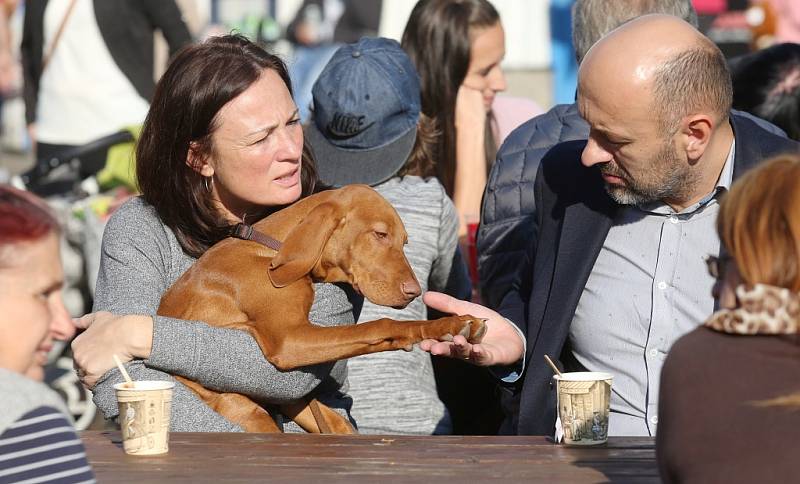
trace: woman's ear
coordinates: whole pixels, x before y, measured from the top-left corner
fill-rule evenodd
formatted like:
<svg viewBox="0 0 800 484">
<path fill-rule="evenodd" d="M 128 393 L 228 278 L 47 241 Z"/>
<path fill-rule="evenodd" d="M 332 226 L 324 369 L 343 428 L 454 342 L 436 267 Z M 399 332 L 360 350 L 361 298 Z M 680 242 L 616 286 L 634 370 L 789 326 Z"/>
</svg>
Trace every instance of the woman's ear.
<svg viewBox="0 0 800 484">
<path fill-rule="evenodd" d="M 208 163 L 206 156 L 201 153 L 200 147 L 197 142 L 193 141 L 189 143 L 189 148 L 187 152 L 186 163 L 188 166 L 199 174 L 204 177 L 210 177 L 214 175 L 214 169 L 212 165 Z"/>
</svg>

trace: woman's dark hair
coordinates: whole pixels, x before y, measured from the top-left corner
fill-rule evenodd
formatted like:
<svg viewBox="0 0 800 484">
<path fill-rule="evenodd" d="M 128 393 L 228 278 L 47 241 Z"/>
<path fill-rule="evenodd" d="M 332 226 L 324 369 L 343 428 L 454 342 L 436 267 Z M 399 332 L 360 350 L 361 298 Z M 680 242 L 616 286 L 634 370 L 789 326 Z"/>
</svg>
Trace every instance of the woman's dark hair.
<svg viewBox="0 0 800 484">
<path fill-rule="evenodd" d="M 158 84 L 136 148 L 136 171 L 138 184 L 144 199 L 155 208 L 162 221 L 173 230 L 184 251 L 194 257 L 198 257 L 215 243 L 229 235 L 230 224 L 216 208 L 203 176 L 186 164 L 190 143 L 199 156 L 208 156 L 213 153 L 212 134 L 218 126 L 217 114 L 222 107 L 242 93 L 258 80 L 267 69 L 277 72 L 291 94 L 291 83 L 285 64 L 277 57 L 240 35 L 224 35 L 185 47 L 176 54 Z M 311 152 L 304 142 L 302 158 L 301 179 L 303 197 L 314 192 L 317 176 Z"/>
<path fill-rule="evenodd" d="M 420 76 L 422 113 L 436 121 L 436 126 L 440 134 L 439 141 L 434 151 L 436 175 L 442 183 L 449 196 L 453 196 L 456 162 L 455 105 L 458 90 L 466 76 L 470 61 L 470 30 L 493 27 L 500 19 L 499 14 L 487 0 L 420 0 L 413 9 L 403 34 L 401 44 L 415 65 Z M 488 169 L 494 159 L 497 149 L 492 127 L 494 123 L 494 117 L 488 113 L 485 130 L 485 150 Z"/>
<path fill-rule="evenodd" d="M 397 176 L 404 176 L 409 175 L 423 177 L 430 177 L 436 175 L 435 151 L 439 138 L 440 134 L 436 127 L 435 121 L 424 114 L 420 112 L 417 128 L 415 142 L 411 152 L 404 166 L 398 171 Z"/>
<path fill-rule="evenodd" d="M 785 42 L 731 61 L 731 74 L 733 81 L 733 108 L 748 112 L 771 122 L 785 131 L 790 138 L 800 141 L 800 45 Z"/>
</svg>

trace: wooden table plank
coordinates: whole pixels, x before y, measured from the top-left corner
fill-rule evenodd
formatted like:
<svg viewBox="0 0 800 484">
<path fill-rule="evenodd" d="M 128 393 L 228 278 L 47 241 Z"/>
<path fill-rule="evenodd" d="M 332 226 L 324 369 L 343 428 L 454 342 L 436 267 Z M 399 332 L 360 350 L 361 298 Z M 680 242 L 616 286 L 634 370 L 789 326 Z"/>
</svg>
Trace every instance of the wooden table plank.
<svg viewBox="0 0 800 484">
<path fill-rule="evenodd" d="M 454 482 L 463 483 L 492 481 L 593 482 L 658 482 L 653 438 L 611 438 L 606 445 L 588 448 L 574 448 L 551 444 L 545 437 L 465 436 L 358 436 L 247 434 L 172 433 L 170 437 L 170 453 L 160 456 L 135 457 L 123 454 L 119 432 L 86 431 L 82 435 L 90 461 L 100 482 L 250 482 L 259 481 L 303 483 L 308 482 Z"/>
</svg>

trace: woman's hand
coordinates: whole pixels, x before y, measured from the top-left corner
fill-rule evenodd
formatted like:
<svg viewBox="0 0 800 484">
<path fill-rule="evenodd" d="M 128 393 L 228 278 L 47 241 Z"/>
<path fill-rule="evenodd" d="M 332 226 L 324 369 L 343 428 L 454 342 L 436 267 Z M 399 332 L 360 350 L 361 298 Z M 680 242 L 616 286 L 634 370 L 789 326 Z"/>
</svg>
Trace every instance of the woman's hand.
<svg viewBox="0 0 800 484">
<path fill-rule="evenodd" d="M 462 84 L 459 88 L 456 99 L 455 112 L 455 126 L 457 131 L 466 130 L 467 133 L 479 132 L 483 133 L 485 129 L 485 124 L 487 112 L 484 102 L 483 95 L 481 91 Z"/>
<path fill-rule="evenodd" d="M 487 330 L 480 344 L 470 344 L 463 335 L 456 335 L 451 342 L 446 342 L 431 340 L 425 340 L 420 343 L 420 348 L 434 355 L 447 356 L 456 359 L 467 360 L 479 366 L 508 365 L 515 363 L 522 358 L 524 349 L 523 342 L 517 330 L 504 318 L 498 313 L 480 305 L 456 299 L 443 293 L 433 292 L 426 292 L 423 297 L 424 302 L 429 306 L 442 312 L 459 315 L 469 314 L 474 317 L 486 319 Z"/>
<path fill-rule="evenodd" d="M 71 345 L 73 353 L 74 364 L 81 382 L 87 387 L 91 389 L 106 372 L 115 366 L 113 355 L 116 354 L 123 363 L 136 358 L 148 358 L 152 348 L 153 322 L 152 317 L 139 315 L 116 315 L 109 312 L 101 311 L 88 314 L 74 320 L 76 327 L 86 330 L 74 339 Z"/>
</svg>

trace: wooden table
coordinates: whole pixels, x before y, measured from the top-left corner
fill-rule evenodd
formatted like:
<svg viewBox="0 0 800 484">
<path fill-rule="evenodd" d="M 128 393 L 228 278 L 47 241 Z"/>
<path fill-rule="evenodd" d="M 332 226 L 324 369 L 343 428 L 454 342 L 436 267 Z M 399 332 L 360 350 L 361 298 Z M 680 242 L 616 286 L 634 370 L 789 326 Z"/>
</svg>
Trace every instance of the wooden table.
<svg viewBox="0 0 800 484">
<path fill-rule="evenodd" d="M 157 482 L 251 482 L 332 483 L 419 482 L 473 484 L 499 480 L 511 484 L 522 482 L 659 482 L 652 438 L 610 438 L 607 444 L 595 447 L 573 448 L 553 444 L 543 437 L 457 436 L 354 436 L 217 433 L 171 433 L 170 438 L 170 453 L 161 456 L 140 457 L 123 454 L 119 432 L 86 431 L 81 434 L 99 483 L 130 482 L 142 483 Z"/>
</svg>

